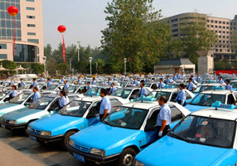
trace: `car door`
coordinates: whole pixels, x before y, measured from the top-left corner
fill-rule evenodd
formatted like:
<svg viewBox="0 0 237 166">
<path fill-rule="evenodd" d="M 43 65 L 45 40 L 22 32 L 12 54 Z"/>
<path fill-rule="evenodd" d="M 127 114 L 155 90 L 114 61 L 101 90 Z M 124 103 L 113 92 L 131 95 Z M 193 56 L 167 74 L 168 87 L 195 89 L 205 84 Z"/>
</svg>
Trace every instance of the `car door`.
<svg viewBox="0 0 237 166">
<path fill-rule="evenodd" d="M 87 126 L 90 126 L 99 122 L 100 121 L 99 114 L 99 110 L 101 102 L 102 101 L 98 101 L 94 102 L 90 108 L 88 109 L 90 109 L 88 114 L 86 118 L 87 120 Z"/>
</svg>

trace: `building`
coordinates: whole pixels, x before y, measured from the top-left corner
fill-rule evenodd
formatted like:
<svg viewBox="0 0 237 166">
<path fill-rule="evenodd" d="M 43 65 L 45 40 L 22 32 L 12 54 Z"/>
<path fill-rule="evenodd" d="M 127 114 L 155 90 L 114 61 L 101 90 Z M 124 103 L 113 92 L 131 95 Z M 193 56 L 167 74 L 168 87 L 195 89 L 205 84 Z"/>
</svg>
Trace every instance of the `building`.
<svg viewBox="0 0 237 166">
<path fill-rule="evenodd" d="M 171 73 L 173 74 L 178 73 L 182 73 L 186 74 L 191 73 L 195 73 L 195 64 L 194 64 L 187 58 L 182 58 L 178 59 L 168 59 L 160 60 L 154 67 L 154 72 L 157 73 Z"/>
<path fill-rule="evenodd" d="M 174 38 L 178 38 L 180 36 L 180 32 L 179 30 L 180 26 L 184 25 L 184 23 L 191 22 L 195 16 L 196 15 L 198 14 L 202 19 L 206 20 L 207 24 L 207 29 L 213 31 L 217 34 L 219 39 L 217 44 L 211 46 L 212 50 L 214 50 L 214 57 L 220 59 L 228 58 L 230 60 L 236 60 L 235 55 L 235 50 L 233 47 L 232 39 L 231 38 L 234 33 L 237 33 L 237 15 L 232 19 L 222 18 L 209 16 L 205 14 L 195 13 L 184 13 L 177 15 L 166 18 L 164 19 L 167 19 L 167 23 L 171 24 L 172 32 L 172 34 Z"/>
<path fill-rule="evenodd" d="M 0 3 L 0 60 L 5 60 L 5 59 L 14 61 L 20 63 L 25 62 L 30 63 L 35 62 L 44 63 L 43 59 L 44 55 L 43 34 L 42 10 L 42 0 L 1 0 Z M 16 35 L 15 56 L 13 56 L 13 36 L 15 27 L 14 20 L 8 13 L 7 10 L 9 6 L 16 6 L 19 11 L 16 17 L 17 26 Z"/>
</svg>

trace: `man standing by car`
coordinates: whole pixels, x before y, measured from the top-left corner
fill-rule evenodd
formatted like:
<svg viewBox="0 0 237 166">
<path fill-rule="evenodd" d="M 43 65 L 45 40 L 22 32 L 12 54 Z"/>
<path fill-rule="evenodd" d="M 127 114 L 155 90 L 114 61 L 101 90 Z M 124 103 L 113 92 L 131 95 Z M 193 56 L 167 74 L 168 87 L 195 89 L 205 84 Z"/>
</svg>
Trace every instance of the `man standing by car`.
<svg viewBox="0 0 237 166">
<path fill-rule="evenodd" d="M 32 85 L 33 87 L 37 87 L 37 83 L 35 77 L 33 80 L 33 84 Z"/>
<path fill-rule="evenodd" d="M 232 86 L 230 84 L 230 80 L 226 80 L 225 90 L 232 90 Z"/>
<path fill-rule="evenodd" d="M 67 80 L 64 80 L 64 89 L 65 93 L 68 91 L 69 85 L 67 82 Z"/>
<path fill-rule="evenodd" d="M 47 79 L 47 87 L 49 87 L 53 84 L 52 83 L 48 77 Z"/>
<path fill-rule="evenodd" d="M 53 76 L 51 76 L 50 81 L 51 83 L 54 82 Z"/>
<path fill-rule="evenodd" d="M 144 83 L 142 83 L 144 82 L 140 83 L 140 88 L 141 88 L 138 93 L 137 96 L 137 97 L 146 96 L 147 96 L 147 91 L 144 87 Z"/>
<path fill-rule="evenodd" d="M 110 96 L 114 91 L 118 90 L 117 89 L 114 84 L 115 83 L 111 83 L 111 88 L 109 94 Z"/>
<path fill-rule="evenodd" d="M 159 79 L 160 83 L 158 85 L 158 89 L 163 89 L 165 85 L 163 82 L 163 78 L 161 78 Z"/>
<path fill-rule="evenodd" d="M 41 96 L 39 92 L 38 93 L 38 88 L 37 87 L 33 87 L 33 90 L 34 94 L 32 99 L 32 103 L 33 102 L 39 98 L 41 98 Z"/>
<path fill-rule="evenodd" d="M 20 88 L 24 88 L 25 87 L 25 83 L 21 77 L 20 82 L 21 80 L 20 84 Z"/>
<path fill-rule="evenodd" d="M 100 91 L 100 95 L 102 98 L 102 100 L 100 106 L 99 113 L 100 117 L 100 121 L 103 121 L 110 112 L 111 108 L 111 103 L 108 97 L 106 96 L 107 92 L 103 87 Z"/>
<path fill-rule="evenodd" d="M 167 99 L 166 96 L 160 96 L 158 102 L 160 106 L 161 106 L 160 111 L 157 117 L 156 124 L 155 128 L 156 127 L 158 132 L 158 136 L 159 138 L 164 136 L 169 132 L 170 128 L 170 126 L 169 126 L 171 122 L 171 112 L 170 108 L 167 103 Z"/>
<path fill-rule="evenodd" d="M 177 96 L 175 100 L 176 103 L 177 101 L 180 105 L 185 106 L 186 104 L 186 96 L 185 89 L 184 91 L 185 85 L 184 84 L 180 84 L 179 87 L 180 91 Z"/>
<path fill-rule="evenodd" d="M 14 85 L 13 77 L 12 79 L 11 77 L 11 82 L 9 83 L 9 87 L 10 86 Z"/>
<path fill-rule="evenodd" d="M 89 81 L 88 83 L 87 81 L 87 91 L 88 91 L 92 88 Z"/>
<path fill-rule="evenodd" d="M 187 89 L 192 92 L 194 91 L 194 85 L 192 81 L 192 78 L 189 78 L 188 82 L 189 82 L 186 87 L 186 89 Z"/>
</svg>

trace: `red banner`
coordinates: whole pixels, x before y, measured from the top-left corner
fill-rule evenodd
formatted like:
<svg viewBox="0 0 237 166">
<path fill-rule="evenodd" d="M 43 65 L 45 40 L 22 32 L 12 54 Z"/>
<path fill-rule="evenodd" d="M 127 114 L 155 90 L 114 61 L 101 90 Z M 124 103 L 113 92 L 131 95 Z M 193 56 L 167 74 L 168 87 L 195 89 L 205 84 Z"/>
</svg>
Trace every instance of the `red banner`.
<svg viewBox="0 0 237 166">
<path fill-rule="evenodd" d="M 17 23 L 15 18 L 14 16 L 15 29 L 14 30 L 13 43 L 13 59 L 14 61 L 15 51 L 15 47 L 16 33 Z"/>
<path fill-rule="evenodd" d="M 237 74 L 237 70 L 216 70 L 216 74 L 233 74 L 231 73 Z"/>
<path fill-rule="evenodd" d="M 65 56 L 65 46 L 64 35 L 62 33 L 63 41 L 63 57 L 64 63 L 66 63 Z"/>
</svg>

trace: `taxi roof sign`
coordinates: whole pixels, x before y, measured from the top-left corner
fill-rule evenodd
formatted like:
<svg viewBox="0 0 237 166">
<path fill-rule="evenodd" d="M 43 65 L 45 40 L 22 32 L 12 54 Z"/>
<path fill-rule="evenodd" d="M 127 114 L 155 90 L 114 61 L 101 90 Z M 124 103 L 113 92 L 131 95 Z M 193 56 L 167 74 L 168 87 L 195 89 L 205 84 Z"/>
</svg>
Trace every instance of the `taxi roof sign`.
<svg viewBox="0 0 237 166">
<path fill-rule="evenodd" d="M 146 97 L 143 95 L 138 98 L 133 100 L 134 101 L 142 101 L 140 102 L 145 101 L 155 101 L 157 99 L 149 97 Z"/>
<path fill-rule="evenodd" d="M 215 90 L 225 90 L 225 88 L 220 86 L 213 86 L 212 89 Z"/>
<path fill-rule="evenodd" d="M 213 106 L 211 107 L 220 108 L 231 109 L 235 109 L 235 105 L 231 104 L 223 104 L 219 101 L 217 101 L 211 105 Z"/>
</svg>

